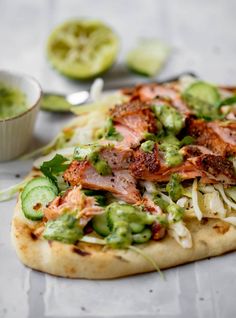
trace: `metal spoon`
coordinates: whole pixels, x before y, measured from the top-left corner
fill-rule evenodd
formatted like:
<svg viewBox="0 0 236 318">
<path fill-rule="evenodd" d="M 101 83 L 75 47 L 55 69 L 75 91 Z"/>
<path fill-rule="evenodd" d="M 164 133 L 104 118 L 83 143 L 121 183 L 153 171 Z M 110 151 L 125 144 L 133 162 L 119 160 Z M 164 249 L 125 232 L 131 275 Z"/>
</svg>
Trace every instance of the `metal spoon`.
<svg viewBox="0 0 236 318">
<path fill-rule="evenodd" d="M 44 92 L 42 101 L 41 105 L 41 109 L 48 111 L 57 112 L 68 112 L 72 106 L 78 106 L 87 102 L 92 101 L 98 100 L 100 96 L 103 89 L 104 83 L 102 79 L 98 78 L 93 83 L 91 87 L 90 91 L 88 91 L 84 90 L 69 94 L 63 94 L 51 92 Z"/>
</svg>

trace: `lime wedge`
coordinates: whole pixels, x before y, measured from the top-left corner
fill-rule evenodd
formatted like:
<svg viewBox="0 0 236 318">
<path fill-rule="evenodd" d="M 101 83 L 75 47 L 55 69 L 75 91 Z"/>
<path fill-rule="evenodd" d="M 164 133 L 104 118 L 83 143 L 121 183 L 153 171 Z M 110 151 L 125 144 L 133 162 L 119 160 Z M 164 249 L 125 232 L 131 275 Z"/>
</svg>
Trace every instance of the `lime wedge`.
<svg viewBox="0 0 236 318">
<path fill-rule="evenodd" d="M 127 65 L 130 69 L 139 74 L 151 77 L 156 75 L 160 70 L 166 61 L 170 53 L 170 49 L 167 45 L 160 41 L 156 39 L 143 39 L 138 43 L 137 47 L 130 51 L 127 56 Z"/>
<path fill-rule="evenodd" d="M 110 68 L 118 55 L 119 42 L 118 38 L 111 28 L 99 21 L 93 20 L 70 20 L 55 28 L 52 32 L 48 39 L 47 48 L 47 55 L 50 62 L 59 72 L 66 76 L 78 79 L 85 80 L 94 77 Z"/>
</svg>

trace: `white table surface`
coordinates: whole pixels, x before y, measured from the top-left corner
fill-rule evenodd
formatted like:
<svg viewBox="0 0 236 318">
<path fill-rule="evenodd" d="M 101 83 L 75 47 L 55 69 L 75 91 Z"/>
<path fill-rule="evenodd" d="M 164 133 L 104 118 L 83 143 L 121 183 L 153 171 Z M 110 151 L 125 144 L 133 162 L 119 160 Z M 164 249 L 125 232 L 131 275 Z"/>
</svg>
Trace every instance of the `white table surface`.
<svg viewBox="0 0 236 318">
<path fill-rule="evenodd" d="M 235 37 L 236 21 L 235 17 L 236 1 L 210 0 L 159 0 L 96 0 L 0 0 L 0 69 L 9 69 L 30 74 L 39 80 L 44 89 L 68 92 L 84 88 L 90 85 L 67 80 L 52 70 L 46 61 L 44 49 L 47 36 L 52 27 L 65 19 L 73 17 L 82 17 L 101 18 L 116 29 L 122 40 L 119 62 L 105 77 L 106 87 L 143 81 L 141 77 L 131 76 L 123 64 L 125 54 L 135 43 L 139 37 L 159 37 L 173 46 L 173 55 L 159 77 L 163 78 L 187 70 L 192 70 L 205 79 L 219 83 L 236 84 L 236 65 L 235 61 L 236 47 Z M 142 275 L 118 280 L 102 281 L 68 280 L 54 277 L 33 271 L 25 267 L 18 261 L 10 242 L 10 225 L 15 199 L 0 204 L 0 318 L 85 317 L 209 317 L 236 317 L 236 257 L 235 253 L 190 264 L 165 271 L 166 281 L 162 280 L 156 273 Z M 35 133 L 32 142 L 32 148 L 47 143 L 71 117 L 55 115 L 41 112 L 38 118 Z M 32 161 L 15 161 L 0 164 L 0 188 L 13 184 L 23 178 L 31 167 Z"/>
</svg>

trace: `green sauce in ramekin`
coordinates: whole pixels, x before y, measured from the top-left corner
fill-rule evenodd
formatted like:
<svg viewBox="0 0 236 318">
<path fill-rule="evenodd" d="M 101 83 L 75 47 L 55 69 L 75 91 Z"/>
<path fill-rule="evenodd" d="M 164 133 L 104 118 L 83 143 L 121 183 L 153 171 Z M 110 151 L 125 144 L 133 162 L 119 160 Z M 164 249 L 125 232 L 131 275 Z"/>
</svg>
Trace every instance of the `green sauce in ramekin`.
<svg viewBox="0 0 236 318">
<path fill-rule="evenodd" d="M 26 96 L 22 91 L 15 87 L 12 87 L 0 82 L 0 120 L 3 120 L 17 116 L 27 110 Z"/>
</svg>

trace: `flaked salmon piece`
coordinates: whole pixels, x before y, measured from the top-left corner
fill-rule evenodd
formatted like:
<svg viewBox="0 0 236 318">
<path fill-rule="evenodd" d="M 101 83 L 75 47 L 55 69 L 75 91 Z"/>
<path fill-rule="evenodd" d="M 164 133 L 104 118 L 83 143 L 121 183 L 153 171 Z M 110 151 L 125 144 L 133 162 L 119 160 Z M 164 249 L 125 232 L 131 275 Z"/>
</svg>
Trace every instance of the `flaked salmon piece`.
<svg viewBox="0 0 236 318">
<path fill-rule="evenodd" d="M 96 190 L 103 190 L 108 191 L 120 199 L 128 203 L 138 203 L 141 199 L 140 193 L 136 187 L 136 181 L 133 177 L 128 170 L 121 170 L 113 171 L 112 175 L 108 176 L 101 176 L 93 167 L 88 161 L 79 162 L 74 160 L 64 174 L 64 179 L 72 185 L 80 185 L 85 188 Z"/>
<path fill-rule="evenodd" d="M 112 118 L 114 123 L 123 125 L 136 132 L 137 133 L 142 134 L 146 132 L 155 133 L 157 132 L 156 118 L 153 112 L 148 104 L 137 101 L 130 102 L 115 106 L 110 112 Z"/>
<path fill-rule="evenodd" d="M 191 111 L 181 97 L 181 95 L 174 85 L 162 85 L 154 83 L 152 84 L 147 84 L 138 86 L 134 89 L 132 93 L 129 90 L 128 94 L 130 97 L 131 101 L 134 100 L 139 100 L 142 102 L 148 102 L 154 99 L 160 98 L 163 99 L 169 100 L 174 107 L 182 113 L 187 114 L 191 113 Z M 124 91 L 125 95 L 126 91 Z"/>
<path fill-rule="evenodd" d="M 191 158 L 187 160 L 192 163 L 196 168 L 204 172 L 208 178 L 228 184 L 236 184 L 236 176 L 232 162 L 221 156 L 218 156 L 210 154 L 204 154 L 197 157 Z"/>
<path fill-rule="evenodd" d="M 91 196 L 87 196 L 82 192 L 80 187 L 74 187 L 67 191 L 63 197 L 56 197 L 48 206 L 44 208 L 44 217 L 48 220 L 53 220 L 64 213 L 72 212 L 76 213 L 76 217 L 79 219 L 79 223 L 81 226 L 85 226 L 93 216 L 99 214 L 103 213 L 103 209 L 97 205 L 95 198 Z"/>
<path fill-rule="evenodd" d="M 61 199 L 58 195 L 46 208 L 45 206 L 43 213 L 44 211 L 44 217 L 48 220 L 53 220 L 57 218 L 60 214 L 59 211 L 60 199 Z"/>
<path fill-rule="evenodd" d="M 192 136 L 196 138 L 196 144 L 204 146 L 208 148 L 216 154 L 223 156 L 228 156 L 236 154 L 236 122 L 218 122 L 220 121 L 207 122 L 201 119 L 188 118 L 186 121 L 186 125 L 187 133 Z"/>
<path fill-rule="evenodd" d="M 111 168 L 113 170 L 128 169 L 133 157 L 133 150 L 131 149 L 124 149 L 121 147 L 105 147 L 101 149 L 100 153 L 100 157 L 106 161 Z"/>
</svg>

